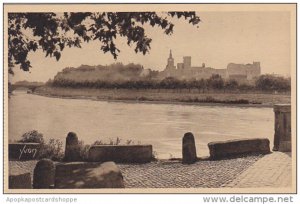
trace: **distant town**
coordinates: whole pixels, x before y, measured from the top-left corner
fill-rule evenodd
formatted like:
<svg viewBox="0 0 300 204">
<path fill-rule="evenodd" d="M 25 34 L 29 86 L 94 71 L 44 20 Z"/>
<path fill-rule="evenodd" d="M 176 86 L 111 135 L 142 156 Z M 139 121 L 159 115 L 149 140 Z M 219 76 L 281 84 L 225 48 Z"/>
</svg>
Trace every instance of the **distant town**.
<svg viewBox="0 0 300 204">
<path fill-rule="evenodd" d="M 216 69 L 211 67 L 207 67 L 205 63 L 202 63 L 202 66 L 192 66 L 192 56 L 183 56 L 183 62 L 177 63 L 177 68 L 175 65 L 174 59 L 172 56 L 172 52 L 170 49 L 169 57 L 167 60 L 167 64 L 165 70 L 160 73 L 160 78 L 173 77 L 179 79 L 197 79 L 195 80 L 203 79 L 207 79 L 214 75 L 220 75 L 224 79 L 233 79 L 239 82 L 245 82 L 249 81 L 250 82 L 257 78 L 261 75 L 261 71 L 260 62 L 254 62 L 251 64 L 241 64 L 229 63 L 226 69 Z"/>
<path fill-rule="evenodd" d="M 43 83 L 22 81 L 16 82 L 13 86 L 9 84 L 9 93 L 20 87 L 26 87 L 30 89 L 30 92 L 34 92 L 38 88 L 44 85 L 48 87 L 73 88 L 120 89 L 174 89 L 178 90 L 187 89 L 196 89 L 200 92 L 216 92 L 220 91 L 225 92 L 252 92 L 256 91 L 263 92 L 290 92 L 290 78 L 267 74 L 261 75 L 261 71 L 260 62 L 254 62 L 251 64 L 243 64 L 229 63 L 225 69 L 218 69 L 206 66 L 203 62 L 201 66 L 192 66 L 192 56 L 183 56 L 183 60 L 175 65 L 175 61 L 172 55 L 172 50 L 170 50 L 164 70 L 160 71 L 150 69 L 146 69 L 140 64 L 128 63 L 130 64 L 116 63 L 108 65 L 100 65 L 94 66 L 86 65 L 82 65 L 76 68 L 72 67 L 68 67 L 57 73 L 53 79 L 49 79 L 45 84 Z"/>
</svg>

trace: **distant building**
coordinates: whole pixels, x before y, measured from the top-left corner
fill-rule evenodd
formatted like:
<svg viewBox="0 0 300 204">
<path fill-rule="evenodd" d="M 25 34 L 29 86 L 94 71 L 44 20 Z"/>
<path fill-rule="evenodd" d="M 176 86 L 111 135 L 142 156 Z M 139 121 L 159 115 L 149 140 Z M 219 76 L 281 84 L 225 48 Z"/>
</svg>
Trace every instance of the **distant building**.
<svg viewBox="0 0 300 204">
<path fill-rule="evenodd" d="M 177 64 L 177 69 L 174 65 L 174 60 L 172 56 L 172 52 L 170 49 L 169 59 L 168 57 L 166 69 L 160 73 L 160 78 L 171 77 L 182 79 L 209 79 L 212 75 L 216 74 L 220 75 L 223 79 L 234 79 L 240 82 L 245 82 L 250 81 L 257 77 L 261 74 L 260 62 L 253 62 L 253 64 L 241 64 L 229 63 L 226 69 L 217 69 L 209 67 L 205 67 L 207 66 L 203 62 L 201 67 L 193 66 L 191 62 L 192 60 L 191 56 L 183 56 L 183 62 Z"/>
<path fill-rule="evenodd" d="M 247 80 L 251 80 L 256 77 L 260 75 L 261 73 L 260 62 L 253 62 L 253 64 L 240 64 L 230 63 L 227 65 L 227 69 L 229 77 L 232 78 L 243 76 L 246 77 Z"/>
<path fill-rule="evenodd" d="M 182 70 L 180 69 L 184 69 L 184 63 L 177 63 L 177 69 Z"/>
<path fill-rule="evenodd" d="M 184 69 L 190 69 L 191 67 L 191 56 L 184 56 L 183 59 L 183 63 Z"/>
<path fill-rule="evenodd" d="M 166 70 L 173 70 L 177 68 L 174 66 L 174 60 L 172 56 L 172 51 L 170 50 L 168 61 L 166 66 Z"/>
</svg>

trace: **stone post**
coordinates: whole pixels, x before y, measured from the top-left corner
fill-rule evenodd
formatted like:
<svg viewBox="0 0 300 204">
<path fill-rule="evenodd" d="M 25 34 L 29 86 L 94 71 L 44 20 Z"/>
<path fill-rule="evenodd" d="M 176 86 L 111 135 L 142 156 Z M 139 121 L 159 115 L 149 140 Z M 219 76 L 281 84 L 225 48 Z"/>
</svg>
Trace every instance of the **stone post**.
<svg viewBox="0 0 300 204">
<path fill-rule="evenodd" d="M 285 104 L 281 104 L 279 105 L 274 105 L 275 121 L 275 125 L 274 144 L 273 151 L 291 152 L 291 105 Z"/>
<path fill-rule="evenodd" d="M 80 153 L 80 148 L 78 138 L 76 134 L 77 133 L 69 132 L 66 139 L 65 152 L 64 161 L 72 162 L 75 161 L 79 161 L 81 160 Z"/>
<path fill-rule="evenodd" d="M 34 169 L 33 180 L 33 188 L 36 189 L 49 189 L 51 185 L 52 186 L 54 185 L 55 175 L 55 166 L 52 160 L 48 159 L 43 159 L 39 161 L 38 161 Z"/>
<path fill-rule="evenodd" d="M 190 132 L 186 133 L 185 132 L 182 142 L 182 163 L 187 164 L 191 164 L 195 162 L 196 162 L 197 158 L 196 150 L 195 141 L 193 134 Z"/>
</svg>

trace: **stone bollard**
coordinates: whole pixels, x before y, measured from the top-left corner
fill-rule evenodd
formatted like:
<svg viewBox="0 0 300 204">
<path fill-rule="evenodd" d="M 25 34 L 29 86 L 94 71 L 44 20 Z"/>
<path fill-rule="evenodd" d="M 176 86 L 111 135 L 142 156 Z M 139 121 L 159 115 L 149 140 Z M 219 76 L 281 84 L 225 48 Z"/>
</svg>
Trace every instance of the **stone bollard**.
<svg viewBox="0 0 300 204">
<path fill-rule="evenodd" d="M 190 132 L 184 134 L 182 146 L 182 163 L 187 164 L 191 164 L 195 162 L 196 162 L 197 158 L 196 150 L 195 141 L 193 134 Z"/>
<path fill-rule="evenodd" d="M 55 174 L 55 166 L 52 160 L 48 159 L 43 159 L 39 161 L 38 161 L 34 169 L 33 180 L 33 188 L 36 189 L 49 189 L 53 184 L 54 186 Z"/>
<path fill-rule="evenodd" d="M 66 139 L 65 152 L 64 161 L 70 162 L 79 161 L 81 160 L 80 151 L 79 143 L 78 138 L 76 134 L 77 133 L 69 132 Z"/>
<path fill-rule="evenodd" d="M 275 125 L 274 144 L 273 151 L 291 152 L 291 105 L 285 105 L 281 104 L 279 105 L 274 105 L 275 121 Z"/>
</svg>

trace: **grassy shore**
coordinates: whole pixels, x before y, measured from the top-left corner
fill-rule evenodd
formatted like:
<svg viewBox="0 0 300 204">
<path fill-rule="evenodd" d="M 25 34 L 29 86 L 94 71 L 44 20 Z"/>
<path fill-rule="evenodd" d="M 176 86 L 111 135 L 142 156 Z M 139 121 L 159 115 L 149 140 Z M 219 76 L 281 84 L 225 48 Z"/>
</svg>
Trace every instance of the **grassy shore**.
<svg viewBox="0 0 300 204">
<path fill-rule="evenodd" d="M 257 106 L 272 106 L 274 104 L 291 103 L 291 98 L 290 94 L 252 93 L 227 93 L 221 92 L 215 93 L 200 93 L 196 90 L 180 90 L 182 91 L 174 90 L 154 90 L 152 89 L 148 90 L 142 89 L 138 90 L 128 89 L 84 89 L 62 88 L 50 87 L 44 86 L 46 87 L 41 87 L 35 90 L 35 94 L 52 97 L 82 99 L 100 100 L 111 101 L 127 101 L 138 102 L 161 103 L 177 103 L 198 104 L 219 105 L 223 104 L 234 105 Z"/>
</svg>

